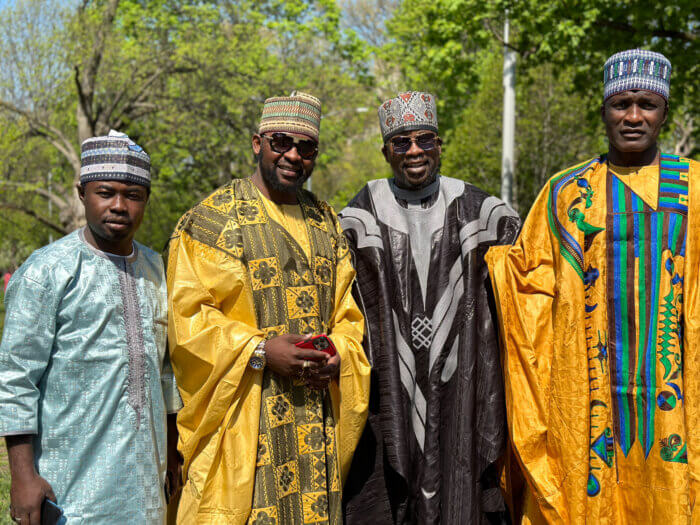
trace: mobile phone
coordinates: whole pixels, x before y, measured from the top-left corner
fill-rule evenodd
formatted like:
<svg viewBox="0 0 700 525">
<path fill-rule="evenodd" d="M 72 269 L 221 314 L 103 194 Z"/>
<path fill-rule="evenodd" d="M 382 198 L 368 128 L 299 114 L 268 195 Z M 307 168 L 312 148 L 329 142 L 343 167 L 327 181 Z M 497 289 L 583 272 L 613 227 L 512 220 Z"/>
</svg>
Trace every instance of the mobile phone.
<svg viewBox="0 0 700 525">
<path fill-rule="evenodd" d="M 67 521 L 62 510 L 59 506 L 49 499 L 45 498 L 42 503 L 41 510 L 41 525 L 63 525 L 67 523 Z"/>
<path fill-rule="evenodd" d="M 331 357 L 337 353 L 336 349 L 332 341 L 324 334 L 320 334 L 309 339 L 298 342 L 295 346 L 302 348 L 313 349 L 327 353 Z"/>
</svg>

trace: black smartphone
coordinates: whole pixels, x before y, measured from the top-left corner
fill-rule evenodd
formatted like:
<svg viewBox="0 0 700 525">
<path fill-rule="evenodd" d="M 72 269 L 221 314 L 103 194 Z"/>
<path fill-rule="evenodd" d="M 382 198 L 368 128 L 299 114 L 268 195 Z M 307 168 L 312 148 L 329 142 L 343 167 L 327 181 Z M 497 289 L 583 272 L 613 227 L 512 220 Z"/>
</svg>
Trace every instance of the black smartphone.
<svg viewBox="0 0 700 525">
<path fill-rule="evenodd" d="M 62 525 L 66 523 L 66 519 L 63 515 L 63 510 L 52 501 L 47 498 L 45 498 L 42 503 L 41 512 L 41 525 Z"/>
</svg>

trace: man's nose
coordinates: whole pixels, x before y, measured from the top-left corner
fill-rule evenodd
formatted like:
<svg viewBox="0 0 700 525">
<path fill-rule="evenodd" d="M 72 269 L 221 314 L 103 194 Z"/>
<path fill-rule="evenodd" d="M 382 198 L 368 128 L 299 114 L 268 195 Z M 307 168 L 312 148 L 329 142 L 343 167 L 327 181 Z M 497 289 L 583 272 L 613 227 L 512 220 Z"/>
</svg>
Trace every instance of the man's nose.
<svg viewBox="0 0 700 525">
<path fill-rule="evenodd" d="M 406 153 L 406 155 L 416 156 L 422 154 L 424 150 L 418 146 L 415 140 L 415 139 L 411 141 L 411 143 L 410 147 Z"/>
<path fill-rule="evenodd" d="M 625 121 L 631 124 L 638 124 L 642 122 L 642 113 L 637 103 L 632 103 L 629 108 L 625 115 Z"/>
<path fill-rule="evenodd" d="M 297 163 L 301 161 L 302 159 L 297 150 L 296 145 L 293 145 L 291 149 L 287 151 L 284 155 L 287 160 L 292 163 Z"/>
<path fill-rule="evenodd" d="M 113 211 L 125 212 L 127 208 L 126 201 L 125 197 L 119 194 L 116 194 L 111 201 L 110 205 L 110 209 Z"/>
</svg>

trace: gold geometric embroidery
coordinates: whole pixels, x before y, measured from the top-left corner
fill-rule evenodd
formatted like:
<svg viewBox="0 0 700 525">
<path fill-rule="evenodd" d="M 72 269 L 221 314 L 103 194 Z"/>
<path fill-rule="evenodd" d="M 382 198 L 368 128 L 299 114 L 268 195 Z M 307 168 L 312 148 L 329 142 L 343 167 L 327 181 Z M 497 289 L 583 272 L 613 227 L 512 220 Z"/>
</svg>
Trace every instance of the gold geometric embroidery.
<svg viewBox="0 0 700 525">
<path fill-rule="evenodd" d="M 310 523 L 327 522 L 328 518 L 328 498 L 326 492 L 314 492 L 310 493 L 303 493 L 302 498 L 304 521 L 305 524 Z"/>
<path fill-rule="evenodd" d="M 316 318 L 307 318 L 305 319 L 299 319 L 299 333 L 304 335 L 309 334 L 316 334 L 323 333 L 323 330 L 320 330 L 320 325 Z"/>
<path fill-rule="evenodd" d="M 306 419 L 311 423 L 320 423 L 323 419 L 323 407 L 321 399 L 321 395 L 319 392 L 308 389 L 306 389 L 305 403 L 306 413 Z"/>
<path fill-rule="evenodd" d="M 232 254 L 236 257 L 242 257 L 244 246 L 242 233 L 235 221 L 229 220 L 224 228 L 221 232 L 216 242 L 216 246 Z"/>
<path fill-rule="evenodd" d="M 294 415 L 291 403 L 285 394 L 268 397 L 266 400 L 268 416 L 268 420 L 270 428 L 275 428 L 284 424 L 292 423 L 294 420 Z"/>
<path fill-rule="evenodd" d="M 267 222 L 266 217 L 262 209 L 262 203 L 257 200 L 240 200 L 236 202 L 236 209 L 239 225 L 261 224 Z"/>
<path fill-rule="evenodd" d="M 296 461 L 292 460 L 276 468 L 276 481 L 278 498 L 280 499 L 292 493 L 299 492 L 298 477 L 298 466 Z"/>
<path fill-rule="evenodd" d="M 330 487 L 329 492 L 339 492 L 340 490 L 339 475 L 336 463 L 331 459 L 335 457 L 333 456 L 328 456 L 332 463 L 328 465 L 328 474 L 330 478 Z"/>
<path fill-rule="evenodd" d="M 322 451 L 324 447 L 325 438 L 322 425 L 320 423 L 316 424 L 301 425 L 297 426 L 297 438 L 299 453 L 301 455 Z"/>
<path fill-rule="evenodd" d="M 339 260 L 345 257 L 349 251 L 349 246 L 347 240 L 343 234 L 339 234 L 338 237 L 337 245 L 338 246 L 334 247 L 337 253 L 337 257 Z"/>
<path fill-rule="evenodd" d="M 334 454 L 335 448 L 335 432 L 334 427 L 328 426 L 326 429 L 326 452 L 329 456 Z"/>
<path fill-rule="evenodd" d="M 278 514 L 276 506 L 267 507 L 256 509 L 252 509 L 249 519 L 248 523 L 251 525 L 277 525 Z"/>
<path fill-rule="evenodd" d="M 679 179 L 681 180 L 688 181 L 688 173 L 687 171 L 685 172 L 680 172 L 679 175 Z"/>
<path fill-rule="evenodd" d="M 202 204 L 206 206 L 220 211 L 224 213 L 228 213 L 232 206 L 234 201 L 233 193 L 231 187 L 228 186 L 215 192 L 203 201 Z"/>
<path fill-rule="evenodd" d="M 264 332 L 265 339 L 270 339 L 277 336 L 287 333 L 287 329 L 285 325 L 278 325 L 276 326 L 264 327 L 260 329 Z"/>
<path fill-rule="evenodd" d="M 267 465 L 271 463 L 270 451 L 267 434 L 259 434 L 259 441 L 257 453 L 257 457 L 256 466 L 262 466 Z"/>
<path fill-rule="evenodd" d="M 303 317 L 316 316 L 320 316 L 318 304 L 319 302 L 317 290 L 315 286 L 305 286 L 301 287 L 290 287 L 285 289 L 286 295 L 288 315 L 290 319 L 298 319 Z"/>
<path fill-rule="evenodd" d="M 327 491 L 326 472 L 326 462 L 324 452 L 319 453 L 314 453 L 310 455 L 311 473 L 311 489 L 314 491 Z"/>
<path fill-rule="evenodd" d="M 271 257 L 269 258 L 258 259 L 249 261 L 249 273 L 251 277 L 253 290 L 260 290 L 262 289 L 281 285 L 280 272 L 276 257 Z"/>
<path fill-rule="evenodd" d="M 333 274 L 331 261 L 323 257 L 317 256 L 315 258 L 315 268 L 316 282 L 328 286 L 330 286 L 332 282 L 332 278 Z"/>
<path fill-rule="evenodd" d="M 688 203 L 688 196 L 686 195 L 681 194 L 677 197 L 679 197 L 679 203 L 685 205 L 689 204 Z"/>
<path fill-rule="evenodd" d="M 310 285 L 314 284 L 310 270 L 305 270 L 300 276 L 296 271 L 292 270 L 290 272 L 290 279 L 293 286 L 301 286 Z"/>
<path fill-rule="evenodd" d="M 319 213 L 317 209 L 304 205 L 302 205 L 304 212 L 304 214 L 310 224 L 315 227 L 325 232 L 328 232 L 323 216 Z"/>
</svg>

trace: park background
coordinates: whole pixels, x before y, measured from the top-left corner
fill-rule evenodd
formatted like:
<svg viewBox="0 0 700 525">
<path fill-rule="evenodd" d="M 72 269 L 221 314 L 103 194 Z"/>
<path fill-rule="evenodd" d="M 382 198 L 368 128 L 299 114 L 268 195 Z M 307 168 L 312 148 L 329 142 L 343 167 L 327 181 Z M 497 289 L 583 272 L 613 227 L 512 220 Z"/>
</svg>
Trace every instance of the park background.
<svg viewBox="0 0 700 525">
<path fill-rule="evenodd" d="M 695 0 L 563 0 L 233 0 L 208 1 L 154 0 L 0 0 L 0 273 L 15 270 L 32 251 L 83 225 L 82 209 L 74 187 L 80 170 L 80 142 L 113 129 L 127 133 L 152 156 L 152 195 L 137 240 L 161 252 L 178 218 L 202 197 L 234 177 L 248 177 L 255 167 L 249 140 L 257 128 L 263 100 L 299 89 L 318 96 L 323 105 L 320 152 L 312 179 L 312 190 L 339 210 L 368 180 L 391 175 L 382 155 L 376 107 L 402 90 L 425 90 L 437 95 L 440 133 L 443 138 L 442 174 L 471 182 L 492 193 L 500 194 L 502 134 L 504 26 L 507 11 L 510 29 L 507 47 L 516 53 L 516 99 L 515 174 L 512 204 L 523 218 L 549 175 L 607 150 L 599 113 L 602 91 L 602 66 L 610 53 L 638 46 L 664 53 L 672 64 L 670 116 L 660 139 L 663 151 L 699 159 L 698 98 L 700 4 Z M 8 523 L 9 479 L 3 446 L 0 455 L 0 523 Z"/>
</svg>

